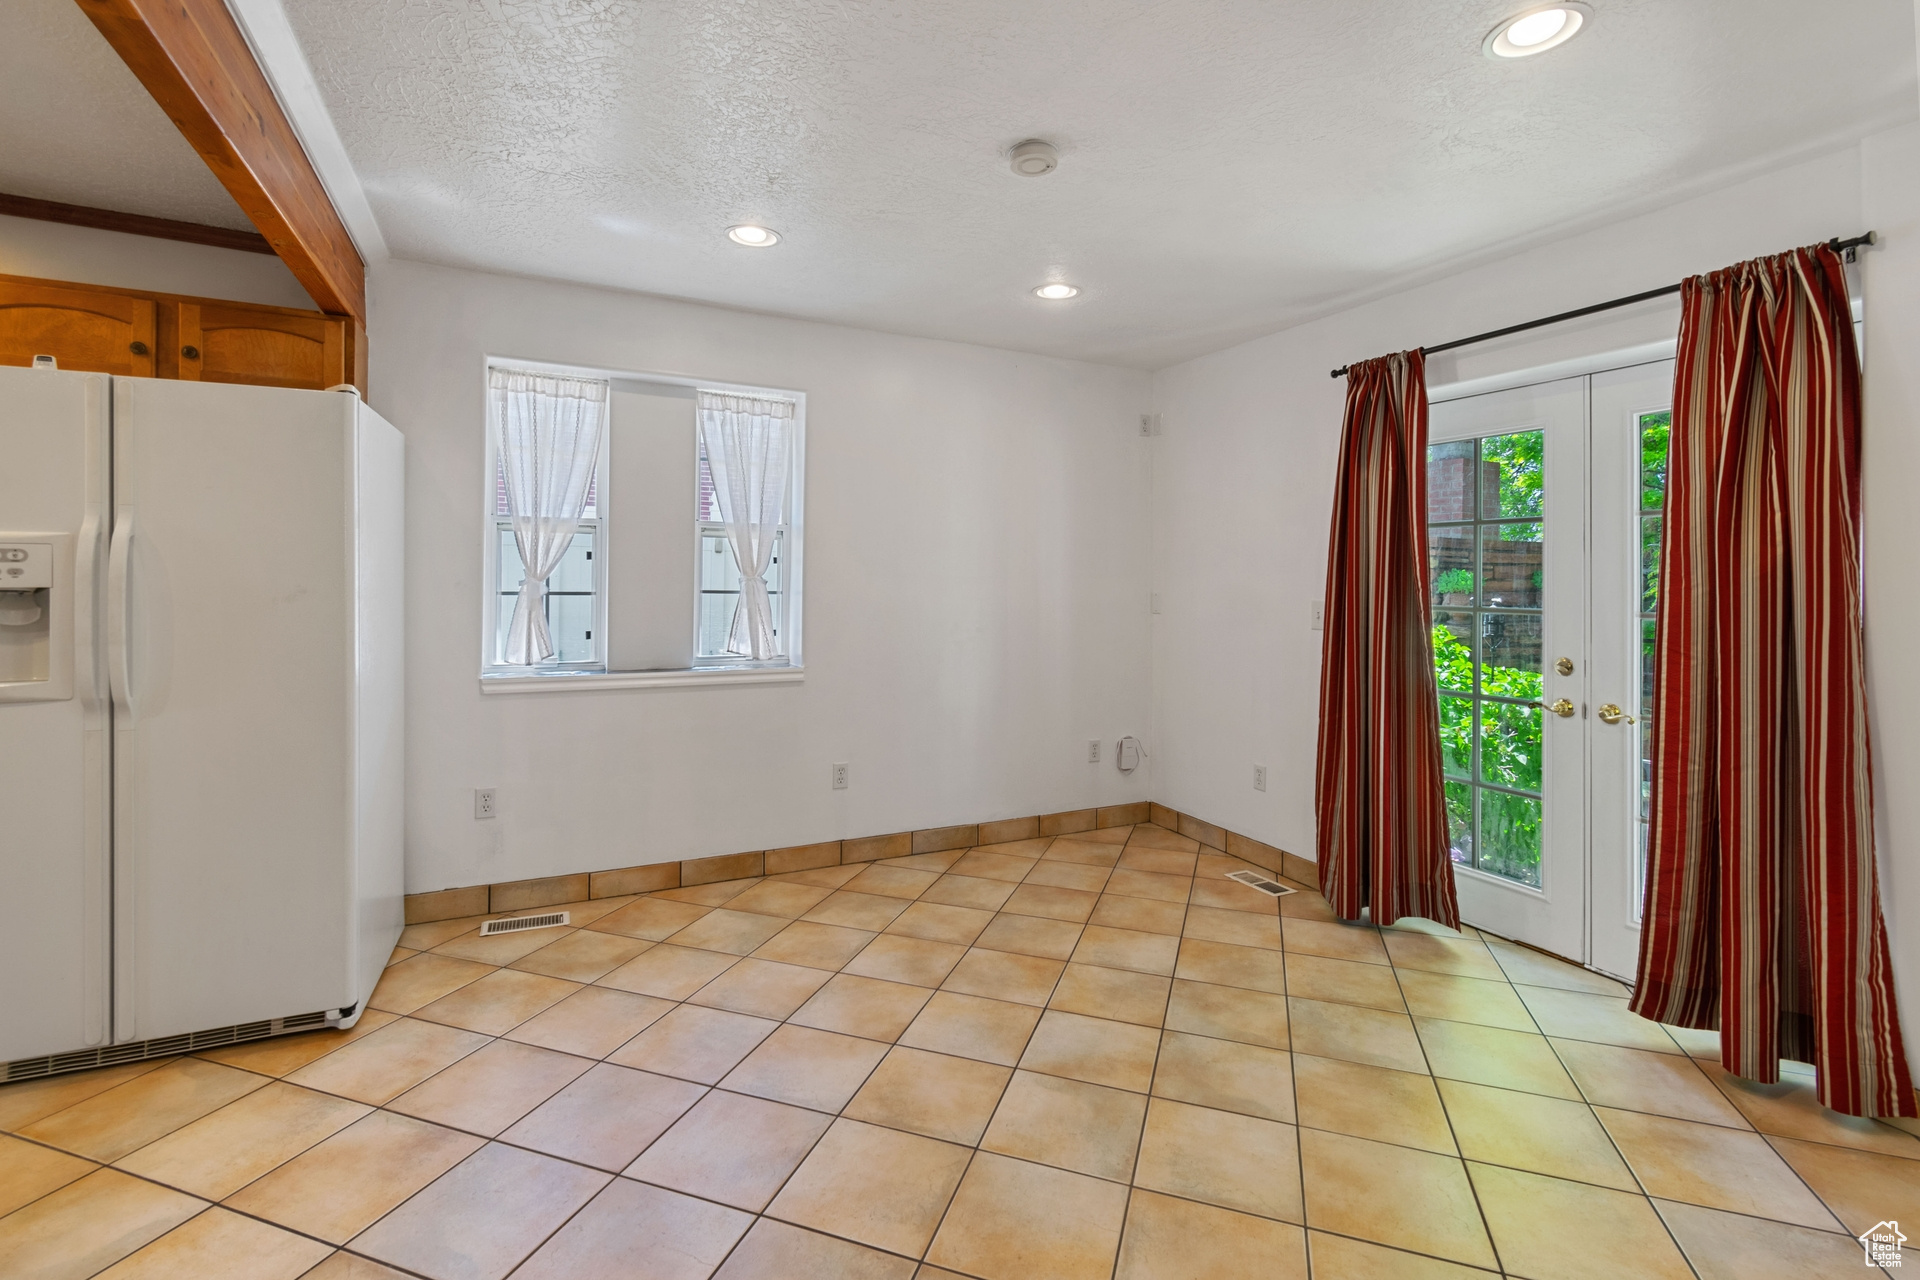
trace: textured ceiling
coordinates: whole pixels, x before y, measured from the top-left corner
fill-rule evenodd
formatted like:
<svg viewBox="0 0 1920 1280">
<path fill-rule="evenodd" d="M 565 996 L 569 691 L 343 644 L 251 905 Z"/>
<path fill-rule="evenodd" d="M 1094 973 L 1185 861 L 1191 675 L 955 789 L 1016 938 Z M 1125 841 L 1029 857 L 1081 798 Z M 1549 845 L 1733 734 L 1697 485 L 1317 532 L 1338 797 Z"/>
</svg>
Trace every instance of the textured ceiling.
<svg viewBox="0 0 1920 1280">
<path fill-rule="evenodd" d="M 1502 243 L 1694 188 L 1705 178 L 1909 118 L 1915 113 L 1913 9 L 1905 0 L 1597 0 L 1591 29 L 1541 58 L 1497 64 L 1479 53 L 1482 35 L 1521 0 L 355 0 L 285 0 L 286 10 L 393 253 L 403 257 L 608 285 L 890 330 L 1150 367 L 1227 344 Z M 1043 180 L 1012 177 L 1003 150 L 1029 135 L 1057 142 L 1061 167 Z M 774 250 L 737 249 L 721 233 L 737 221 L 764 221 L 787 238 Z M 1057 276 L 1085 289 L 1070 304 L 1041 304 L 1027 290 Z"/>
<path fill-rule="evenodd" d="M 73 0 L 0 0 L 0 192 L 249 230 L 250 221 Z"/>
</svg>

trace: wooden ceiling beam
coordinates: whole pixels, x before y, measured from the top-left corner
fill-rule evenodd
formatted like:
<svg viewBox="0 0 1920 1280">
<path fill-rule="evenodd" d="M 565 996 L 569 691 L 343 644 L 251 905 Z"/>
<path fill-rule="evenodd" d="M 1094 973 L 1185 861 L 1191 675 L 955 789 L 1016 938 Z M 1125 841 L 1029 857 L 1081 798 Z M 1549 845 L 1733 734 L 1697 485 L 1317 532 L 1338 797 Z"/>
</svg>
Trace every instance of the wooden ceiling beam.
<svg viewBox="0 0 1920 1280">
<path fill-rule="evenodd" d="M 77 205 L 4 193 L 0 193 L 0 215 L 4 215 L 212 246 L 273 256 L 275 252 L 264 236 L 257 232 Z"/>
<path fill-rule="evenodd" d="M 322 311 L 366 321 L 365 265 L 224 0 L 75 0 L 188 140 Z"/>
</svg>

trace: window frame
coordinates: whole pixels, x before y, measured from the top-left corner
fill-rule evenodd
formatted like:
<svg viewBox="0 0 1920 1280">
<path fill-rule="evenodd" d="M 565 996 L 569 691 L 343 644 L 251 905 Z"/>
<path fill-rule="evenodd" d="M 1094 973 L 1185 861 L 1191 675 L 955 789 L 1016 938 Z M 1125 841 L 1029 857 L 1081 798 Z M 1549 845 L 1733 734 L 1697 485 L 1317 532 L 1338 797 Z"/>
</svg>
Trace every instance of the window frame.
<svg viewBox="0 0 1920 1280">
<path fill-rule="evenodd" d="M 500 604 L 498 526 L 496 480 L 500 463 L 497 425 L 492 421 L 490 396 L 485 403 L 485 495 L 480 688 L 489 694 L 592 688 L 663 687 L 797 682 L 804 678 L 806 393 L 802 390 L 693 377 L 682 374 L 576 365 L 489 355 L 482 360 L 483 396 L 488 371 L 502 369 L 604 379 L 618 392 L 624 384 L 645 384 L 787 400 L 794 403 L 794 437 L 784 522 L 780 525 L 783 559 L 778 618 L 786 654 L 777 660 L 699 656 L 700 583 L 699 566 L 703 529 L 724 527 L 699 518 L 698 418 L 695 410 L 695 466 L 688 482 L 694 488 L 692 624 L 687 668 L 641 671 L 608 671 L 607 621 L 610 589 L 611 429 L 604 433 L 596 466 L 596 518 L 581 523 L 595 525 L 593 662 L 518 666 L 496 662 Z"/>
</svg>

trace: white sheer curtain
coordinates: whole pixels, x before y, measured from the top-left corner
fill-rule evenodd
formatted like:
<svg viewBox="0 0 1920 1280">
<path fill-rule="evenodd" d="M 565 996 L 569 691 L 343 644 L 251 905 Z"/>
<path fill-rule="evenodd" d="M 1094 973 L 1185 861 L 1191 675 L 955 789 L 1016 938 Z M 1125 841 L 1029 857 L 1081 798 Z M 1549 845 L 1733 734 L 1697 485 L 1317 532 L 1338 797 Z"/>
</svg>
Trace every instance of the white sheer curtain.
<svg viewBox="0 0 1920 1280">
<path fill-rule="evenodd" d="M 788 495 L 796 413 L 795 401 L 727 394 L 702 390 L 697 395 L 698 427 L 713 481 L 715 498 L 742 581 L 726 651 L 762 661 L 777 656 L 772 603 L 764 576 L 770 566 Z"/>
<path fill-rule="evenodd" d="M 493 369 L 489 380 L 492 415 L 498 426 L 508 508 L 516 544 L 525 572 L 507 633 L 504 662 L 525 666 L 548 659 L 554 652 L 543 605 L 548 577 L 558 568 L 583 515 L 608 415 L 609 386 L 606 381 Z"/>
</svg>

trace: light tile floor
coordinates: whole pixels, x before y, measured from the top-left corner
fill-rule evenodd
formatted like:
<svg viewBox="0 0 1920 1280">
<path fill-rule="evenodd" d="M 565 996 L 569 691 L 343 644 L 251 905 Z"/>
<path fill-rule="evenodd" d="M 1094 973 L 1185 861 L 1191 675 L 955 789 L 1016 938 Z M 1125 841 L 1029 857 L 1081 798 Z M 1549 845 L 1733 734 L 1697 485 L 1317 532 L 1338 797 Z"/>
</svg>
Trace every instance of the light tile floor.
<svg viewBox="0 0 1920 1280">
<path fill-rule="evenodd" d="M 1330 1280 L 1631 1277 L 1761 1280 L 1862 1274 L 1854 1233 L 1888 1218 L 1920 1226 L 1920 1140 L 1898 1127 L 1823 1112 L 1804 1073 L 1772 1088 L 1732 1081 L 1714 1063 L 1712 1038 L 1638 1020 L 1615 982 L 1472 931 L 1341 925 L 1310 890 L 1276 901 L 1223 878 L 1242 865 L 1145 826 L 568 905 L 575 927 L 481 939 L 478 918 L 411 926 L 359 1026 L 0 1088 L 0 1274 L 12 1280 L 107 1277 L 519 1280 L 981 1277 L 990 1280 L 1306 1277 Z"/>
</svg>

